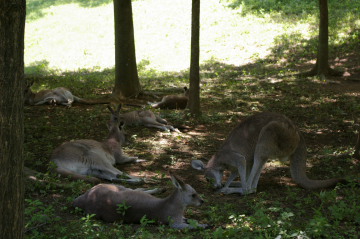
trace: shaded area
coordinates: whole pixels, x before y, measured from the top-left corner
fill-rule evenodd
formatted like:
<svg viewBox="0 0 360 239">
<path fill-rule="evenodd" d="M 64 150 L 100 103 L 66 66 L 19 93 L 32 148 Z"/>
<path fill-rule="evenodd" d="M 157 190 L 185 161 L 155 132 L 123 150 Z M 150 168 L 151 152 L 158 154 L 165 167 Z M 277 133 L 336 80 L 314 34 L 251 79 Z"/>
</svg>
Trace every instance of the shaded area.
<svg viewBox="0 0 360 239">
<path fill-rule="evenodd" d="M 336 77 L 323 81 L 317 78 L 300 78 L 295 73 L 310 69 L 315 56 L 316 39 L 302 40 L 299 34 L 279 36 L 270 56 L 245 65 L 230 65 L 211 60 L 201 66 L 201 91 L 203 115 L 198 119 L 187 118 L 182 111 L 156 111 L 172 124 L 189 126 L 188 130 L 180 134 L 173 134 L 140 127 L 130 127 L 126 129 L 130 143 L 123 148 L 126 154 L 148 160 L 143 163 L 117 166 L 122 170 L 133 175 L 155 178 L 158 183 L 149 183 L 143 187 L 162 187 L 169 190 L 159 196 L 164 197 L 172 190 L 166 172 L 169 167 L 205 197 L 206 202 L 202 207 L 189 210 L 192 218 L 216 225 L 208 232 L 186 232 L 182 235 L 210 238 L 212 234 L 220 235 L 222 228 L 226 228 L 223 238 L 244 235 L 250 237 L 263 236 L 262 231 L 274 238 L 281 232 L 306 231 L 310 237 L 322 237 L 315 232 L 339 235 L 355 232 L 359 224 L 358 215 L 346 209 L 359 209 L 359 187 L 339 186 L 335 190 L 309 191 L 299 188 L 290 177 L 288 164 L 272 161 L 267 164 L 260 179 L 258 193 L 244 197 L 237 195 L 222 195 L 214 192 L 200 173 L 191 168 L 190 163 L 192 159 L 208 160 L 216 151 L 231 129 L 247 116 L 260 111 L 276 111 L 289 116 L 304 134 L 308 148 L 308 174 L 310 178 L 322 179 L 343 176 L 357 180 L 360 176 L 360 164 L 357 159 L 332 157 L 344 153 L 352 152 L 360 125 L 358 119 L 360 112 L 359 53 L 358 30 L 352 29 L 343 42 L 332 44 L 330 53 L 331 65 L 344 69 L 349 74 L 343 77 Z M 72 199 L 93 185 L 66 180 L 50 173 L 49 157 L 53 149 L 63 142 L 83 138 L 102 140 L 107 134 L 108 113 L 105 105 L 84 106 L 75 105 L 70 108 L 49 106 L 25 107 L 25 165 L 42 172 L 45 179 L 68 184 L 69 188 L 56 188 L 52 185 L 36 184 L 27 184 L 27 221 L 31 228 L 27 235 L 61 236 L 82 238 L 84 230 L 95 237 L 99 231 L 104 238 L 122 237 L 126 238 L 144 230 L 166 238 L 177 237 L 179 232 L 169 232 L 163 228 L 132 225 L 108 224 L 85 218 L 84 214 L 70 207 Z M 114 85 L 114 70 L 110 69 L 100 72 L 84 70 L 77 72 L 51 72 L 45 60 L 26 68 L 27 73 L 37 78 L 33 90 L 63 86 L 70 88 L 77 95 L 89 97 L 109 93 Z M 144 89 L 164 94 L 175 93 L 188 83 L 188 72 L 160 72 L 147 68 L 147 61 L 139 63 L 139 76 Z M 122 111 L 138 110 L 137 108 L 125 106 Z M 337 224 L 334 229 L 323 224 Z M 39 219 L 43 215 L 47 216 L 44 222 Z M 61 226 L 55 220 L 61 220 Z M 284 215 L 292 215 L 285 219 Z"/>
</svg>

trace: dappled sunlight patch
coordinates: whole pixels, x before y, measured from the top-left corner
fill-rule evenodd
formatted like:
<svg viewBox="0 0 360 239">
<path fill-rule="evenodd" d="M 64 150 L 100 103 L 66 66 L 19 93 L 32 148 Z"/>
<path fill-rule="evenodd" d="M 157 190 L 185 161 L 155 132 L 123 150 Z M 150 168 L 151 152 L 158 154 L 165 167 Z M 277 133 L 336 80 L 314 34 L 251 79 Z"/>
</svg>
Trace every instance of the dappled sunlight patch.
<svg viewBox="0 0 360 239">
<path fill-rule="evenodd" d="M 89 8 L 85 8 L 80 5 L 74 3 L 52 6 L 43 10 L 44 16 L 35 20 L 29 19 L 26 24 L 25 53 L 25 61 L 26 67 L 36 61 L 48 60 L 50 68 L 65 71 L 96 67 L 100 70 L 114 66 L 114 34 L 113 5 L 110 3 Z M 273 20 L 271 15 L 256 16 L 250 14 L 242 15 L 218 1 L 214 0 L 202 2 L 201 19 L 201 38 L 200 59 L 201 63 L 214 58 L 227 64 L 244 65 L 267 57 L 272 53 L 271 47 L 277 44 L 277 38 L 286 33 L 287 35 L 295 33 L 305 39 L 314 32 L 309 23 L 298 21 L 282 23 Z M 138 63 L 146 59 L 151 68 L 167 71 L 182 70 L 189 68 L 190 60 L 190 35 L 191 1 L 176 0 L 172 1 L 162 0 L 150 0 L 133 2 L 134 28 Z"/>
</svg>

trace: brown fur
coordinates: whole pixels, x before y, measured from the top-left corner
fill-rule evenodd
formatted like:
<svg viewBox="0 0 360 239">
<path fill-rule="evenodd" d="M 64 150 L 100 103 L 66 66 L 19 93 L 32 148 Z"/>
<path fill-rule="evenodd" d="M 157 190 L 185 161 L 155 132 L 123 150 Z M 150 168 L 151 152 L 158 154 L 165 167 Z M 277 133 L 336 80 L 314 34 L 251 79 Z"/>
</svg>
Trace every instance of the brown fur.
<svg viewBox="0 0 360 239">
<path fill-rule="evenodd" d="M 163 97 L 161 101 L 153 104 L 152 105 L 153 108 L 168 109 L 185 109 L 187 106 L 189 91 L 187 87 L 184 87 L 184 93 L 181 95 L 168 95 Z"/>
<path fill-rule="evenodd" d="M 306 147 L 305 142 L 301 134 L 291 120 L 284 115 L 275 113 L 266 112 L 253 115 L 242 122 L 236 127 L 231 132 L 217 153 L 211 159 L 206 166 L 199 160 L 194 160 L 191 165 L 196 169 L 204 171 L 206 176 L 214 181 L 214 186 L 221 189 L 220 191 L 224 193 L 237 193 L 246 194 L 255 192 L 261 172 L 268 159 L 290 159 L 290 167 L 292 178 L 302 187 L 308 189 L 315 189 L 331 187 L 345 180 L 337 178 L 324 180 L 313 180 L 308 178 L 306 174 Z M 221 183 L 223 170 L 230 170 L 232 173 L 223 188 Z M 228 187 L 239 183 L 232 182 L 239 175 L 241 179 L 241 188 L 236 188 Z"/>
</svg>

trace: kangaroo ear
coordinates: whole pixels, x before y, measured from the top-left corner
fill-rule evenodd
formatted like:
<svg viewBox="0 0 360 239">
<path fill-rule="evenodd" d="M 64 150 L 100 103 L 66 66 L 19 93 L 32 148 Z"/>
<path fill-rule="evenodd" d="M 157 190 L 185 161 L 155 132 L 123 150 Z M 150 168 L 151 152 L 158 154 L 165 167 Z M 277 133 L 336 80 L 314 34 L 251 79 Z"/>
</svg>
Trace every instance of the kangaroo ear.
<svg viewBox="0 0 360 239">
<path fill-rule="evenodd" d="M 119 129 L 122 130 L 123 130 L 124 126 L 124 124 L 125 124 L 122 120 L 119 125 Z"/>
<path fill-rule="evenodd" d="M 107 105 L 107 107 L 112 114 L 116 114 L 115 113 L 111 106 L 109 105 Z"/>
<path fill-rule="evenodd" d="M 200 171 L 204 171 L 205 170 L 205 166 L 203 162 L 200 160 L 192 160 L 191 164 L 194 169 L 196 169 Z"/>
<path fill-rule="evenodd" d="M 173 184 L 177 189 L 181 190 L 185 190 L 185 183 L 176 176 L 170 172 L 171 179 Z"/>
<path fill-rule="evenodd" d="M 119 113 L 122 107 L 122 104 L 119 104 L 117 107 L 117 108 L 116 112 Z"/>
</svg>

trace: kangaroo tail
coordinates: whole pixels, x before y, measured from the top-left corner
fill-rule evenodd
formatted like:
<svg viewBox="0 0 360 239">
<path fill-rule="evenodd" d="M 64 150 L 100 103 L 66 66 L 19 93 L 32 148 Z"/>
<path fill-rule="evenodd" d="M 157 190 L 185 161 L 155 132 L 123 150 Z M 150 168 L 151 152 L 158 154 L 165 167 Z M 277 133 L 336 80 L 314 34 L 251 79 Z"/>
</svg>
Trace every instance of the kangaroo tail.
<svg viewBox="0 0 360 239">
<path fill-rule="evenodd" d="M 78 103 L 85 104 L 107 104 L 111 103 L 111 99 L 104 97 L 106 98 L 92 99 L 85 99 L 78 97 L 74 96 L 74 101 Z"/>
<path fill-rule="evenodd" d="M 60 168 L 56 168 L 56 172 L 62 175 L 72 179 L 75 180 L 82 180 L 91 183 L 100 183 L 101 181 L 101 180 L 95 177 L 83 175 L 74 173 L 74 172 L 64 169 Z"/>
<path fill-rule="evenodd" d="M 308 178 L 306 174 L 306 145 L 303 136 L 300 135 L 300 141 L 298 146 L 294 153 L 291 155 L 290 162 L 290 167 L 291 175 L 295 182 L 305 189 L 316 189 L 332 187 L 336 185 L 337 183 L 341 182 L 345 182 L 345 180 L 340 178 L 335 178 L 324 180 L 313 180 Z"/>
</svg>

